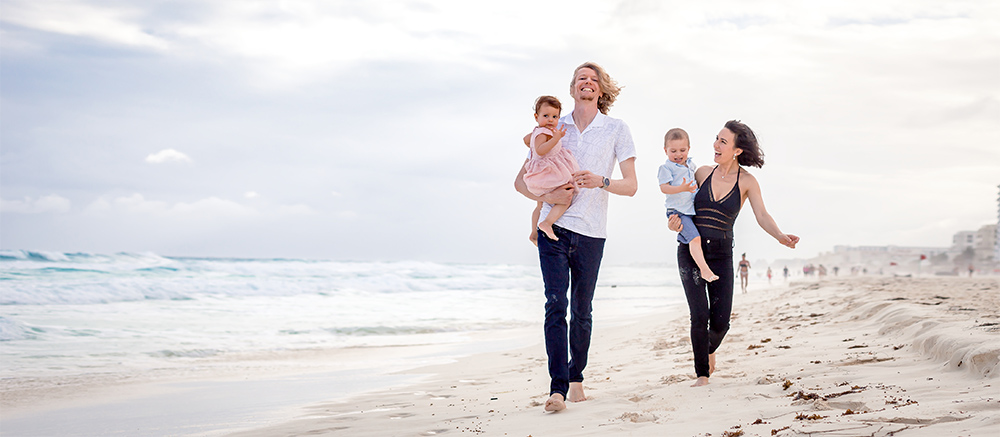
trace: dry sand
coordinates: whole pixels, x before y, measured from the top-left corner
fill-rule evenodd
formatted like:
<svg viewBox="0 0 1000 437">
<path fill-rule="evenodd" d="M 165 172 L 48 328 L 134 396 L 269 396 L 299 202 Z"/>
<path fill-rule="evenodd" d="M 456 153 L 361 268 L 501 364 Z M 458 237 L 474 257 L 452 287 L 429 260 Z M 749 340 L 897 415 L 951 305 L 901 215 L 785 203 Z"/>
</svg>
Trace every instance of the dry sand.
<svg viewBox="0 0 1000 437">
<path fill-rule="evenodd" d="M 803 436 L 999 436 L 1000 432 L 1000 289 L 996 278 L 828 278 L 820 282 L 800 282 L 736 295 L 731 331 L 718 352 L 718 367 L 707 387 L 691 388 L 694 377 L 686 316 L 646 317 L 623 327 L 596 326 L 585 383 L 588 399 L 557 413 L 543 413 L 548 384 L 543 344 L 518 350 L 469 356 L 453 363 L 411 371 L 432 376 L 417 385 L 306 407 L 285 422 L 232 435 L 249 436 L 333 435 L 378 436 L 482 435 L 489 436 Z"/>
</svg>

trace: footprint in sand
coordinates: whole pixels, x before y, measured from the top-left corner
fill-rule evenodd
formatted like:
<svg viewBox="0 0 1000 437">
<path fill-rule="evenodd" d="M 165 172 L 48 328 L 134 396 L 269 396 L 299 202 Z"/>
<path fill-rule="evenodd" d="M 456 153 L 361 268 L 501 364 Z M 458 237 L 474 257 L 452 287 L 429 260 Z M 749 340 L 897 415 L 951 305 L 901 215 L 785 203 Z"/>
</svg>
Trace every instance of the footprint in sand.
<svg viewBox="0 0 1000 437">
<path fill-rule="evenodd" d="M 641 413 L 628 412 L 621 414 L 618 419 L 623 421 L 636 423 L 651 422 L 655 422 L 658 418 L 654 415 L 650 413 Z"/>
<path fill-rule="evenodd" d="M 662 377 L 660 381 L 661 383 L 666 385 L 675 384 L 691 380 L 690 377 L 683 375 L 676 374 Z"/>
</svg>

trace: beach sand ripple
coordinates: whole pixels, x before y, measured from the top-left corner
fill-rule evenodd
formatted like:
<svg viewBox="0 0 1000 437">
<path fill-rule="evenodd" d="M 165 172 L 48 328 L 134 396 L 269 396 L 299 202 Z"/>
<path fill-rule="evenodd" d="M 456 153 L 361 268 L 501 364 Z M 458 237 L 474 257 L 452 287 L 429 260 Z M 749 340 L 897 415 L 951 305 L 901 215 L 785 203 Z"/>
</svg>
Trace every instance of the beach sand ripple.
<svg viewBox="0 0 1000 437">
<path fill-rule="evenodd" d="M 295 419 L 235 435 L 250 436 L 301 435 L 403 436 L 432 435 L 586 436 L 590 435 L 655 436 L 996 436 L 1000 427 L 1000 363 L 1000 288 L 995 278 L 832 278 L 819 282 L 801 282 L 737 295 L 731 332 L 718 353 L 717 371 L 708 387 L 688 387 L 694 378 L 686 315 L 646 317 L 626 326 L 596 327 L 584 386 L 590 398 L 557 413 L 545 413 L 541 407 L 548 395 L 544 347 L 540 343 L 521 350 L 466 357 L 454 363 L 414 371 L 432 376 L 418 386 L 396 389 L 313 407 Z"/>
</svg>

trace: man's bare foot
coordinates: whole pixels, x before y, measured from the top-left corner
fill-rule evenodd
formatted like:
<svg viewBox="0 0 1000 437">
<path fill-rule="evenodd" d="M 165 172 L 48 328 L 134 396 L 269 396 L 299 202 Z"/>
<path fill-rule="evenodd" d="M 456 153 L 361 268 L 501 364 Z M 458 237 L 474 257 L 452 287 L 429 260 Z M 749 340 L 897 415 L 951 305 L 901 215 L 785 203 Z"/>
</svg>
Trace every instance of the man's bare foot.
<svg viewBox="0 0 1000 437">
<path fill-rule="evenodd" d="M 559 241 L 552 227 L 552 223 L 544 221 L 538 224 L 538 228 L 544 232 L 549 239 L 555 241 Z"/>
<path fill-rule="evenodd" d="M 560 411 L 566 409 L 566 406 L 563 395 L 554 392 L 546 402 L 544 407 L 545 411 L 554 412 Z"/>
<path fill-rule="evenodd" d="M 569 384 L 569 389 L 568 393 L 567 400 L 571 402 L 579 402 L 587 400 L 587 399 L 584 393 L 583 384 L 579 382 L 573 382 Z"/>
<path fill-rule="evenodd" d="M 709 357 L 709 373 L 710 375 L 715 373 L 716 365 L 716 358 L 714 352 L 713 354 L 709 354 L 708 359 Z"/>
<path fill-rule="evenodd" d="M 707 377 L 698 377 L 696 381 L 691 387 L 697 387 L 704 386 L 709 384 L 709 378 Z"/>
<path fill-rule="evenodd" d="M 573 402 L 582 402 L 587 400 L 587 395 L 583 394 L 583 382 L 570 382 L 569 385 L 569 392 L 566 396 L 566 400 Z"/>
</svg>

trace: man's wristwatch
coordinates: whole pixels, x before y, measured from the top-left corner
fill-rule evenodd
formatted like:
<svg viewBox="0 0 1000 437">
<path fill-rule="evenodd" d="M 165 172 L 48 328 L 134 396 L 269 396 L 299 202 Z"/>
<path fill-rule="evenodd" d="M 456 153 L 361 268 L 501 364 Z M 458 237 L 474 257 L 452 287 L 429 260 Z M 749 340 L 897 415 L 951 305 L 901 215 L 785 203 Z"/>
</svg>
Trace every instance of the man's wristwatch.
<svg viewBox="0 0 1000 437">
<path fill-rule="evenodd" d="M 605 189 L 610 186 L 610 179 L 606 177 L 604 177 L 603 180 L 603 184 L 601 188 L 604 189 Z"/>
</svg>

